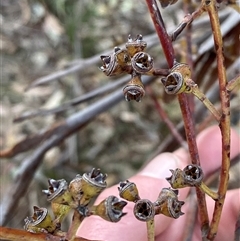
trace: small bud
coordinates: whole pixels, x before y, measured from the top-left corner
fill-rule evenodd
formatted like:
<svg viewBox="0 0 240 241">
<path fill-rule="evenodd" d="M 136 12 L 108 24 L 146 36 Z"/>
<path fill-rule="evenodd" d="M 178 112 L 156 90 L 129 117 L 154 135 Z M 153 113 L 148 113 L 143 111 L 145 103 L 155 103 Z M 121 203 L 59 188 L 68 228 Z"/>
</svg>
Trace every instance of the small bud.
<svg viewBox="0 0 240 241">
<path fill-rule="evenodd" d="M 140 52 L 144 51 L 147 46 L 147 44 L 143 39 L 142 35 L 137 35 L 137 38 L 134 40 L 132 39 L 130 35 L 129 34 L 128 41 L 126 44 L 126 48 L 131 58 L 137 53 Z"/>
<path fill-rule="evenodd" d="M 106 180 L 107 175 L 100 172 L 100 169 L 97 169 L 93 168 L 91 172 L 89 174 L 85 173 L 84 173 L 82 177 L 81 183 L 82 189 L 81 187 L 82 193 L 82 195 L 80 201 L 80 205 L 87 206 L 90 201 L 92 198 L 99 194 L 102 190 L 106 188 L 107 185 Z"/>
<path fill-rule="evenodd" d="M 24 229 L 30 232 L 35 233 L 45 232 L 46 233 L 52 233 L 56 228 L 57 227 L 53 224 L 51 216 L 49 214 L 47 209 L 45 208 L 40 208 L 36 206 L 33 207 L 34 211 L 33 215 L 32 217 L 28 217 L 24 220 L 25 222 Z"/>
<path fill-rule="evenodd" d="M 135 183 L 130 182 L 127 180 L 124 182 L 120 182 L 119 186 L 118 188 L 120 197 L 121 197 L 128 201 L 137 202 L 140 198 L 139 196 L 137 187 Z"/>
<path fill-rule="evenodd" d="M 133 57 L 131 61 L 132 62 L 132 66 L 135 71 L 140 74 L 146 74 L 144 75 L 151 74 L 151 72 L 150 72 L 153 68 L 153 60 L 151 56 L 147 53 L 143 52 L 137 52 Z"/>
<path fill-rule="evenodd" d="M 168 94 L 178 94 L 184 92 L 190 92 L 190 90 L 188 86 L 186 85 L 186 81 L 188 81 L 191 77 L 191 71 L 189 66 L 185 64 L 178 64 L 177 62 L 177 64 L 173 66 L 174 67 L 170 70 L 170 74 L 166 77 L 161 79 L 162 82 L 165 88 L 165 92 Z"/>
<path fill-rule="evenodd" d="M 113 222 L 117 222 L 127 213 L 123 213 L 122 209 L 127 205 L 127 202 L 121 200 L 114 196 L 109 196 L 99 204 L 97 206 L 93 206 L 92 209 L 92 214 L 100 216 L 102 218 L 107 221 Z"/>
<path fill-rule="evenodd" d="M 153 203 L 150 200 L 146 199 L 141 199 L 136 202 L 134 207 L 134 211 L 133 211 L 135 216 L 138 220 L 146 222 L 154 218 L 155 214 L 155 207 Z"/>
<path fill-rule="evenodd" d="M 138 102 L 140 102 L 142 98 L 145 94 L 144 86 L 143 85 L 141 80 L 140 75 L 135 73 L 135 74 L 132 75 L 132 78 L 127 84 L 124 88 L 123 90 L 126 101 L 134 100 Z"/>
<path fill-rule="evenodd" d="M 184 214 L 181 210 L 181 208 L 184 203 L 183 201 L 179 201 L 178 198 L 178 191 L 170 188 L 163 188 L 159 195 L 157 201 L 153 204 L 155 204 L 155 210 L 156 214 L 163 214 L 163 215 L 177 219 L 179 217 Z"/>
</svg>

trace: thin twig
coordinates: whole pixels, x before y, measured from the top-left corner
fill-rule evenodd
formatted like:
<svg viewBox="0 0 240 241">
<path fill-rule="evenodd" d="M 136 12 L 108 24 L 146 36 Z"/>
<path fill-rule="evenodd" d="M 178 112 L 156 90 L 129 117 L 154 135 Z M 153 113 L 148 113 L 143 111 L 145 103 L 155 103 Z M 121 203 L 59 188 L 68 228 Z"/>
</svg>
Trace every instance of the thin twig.
<svg viewBox="0 0 240 241">
<path fill-rule="evenodd" d="M 230 81 L 228 83 L 226 87 L 229 92 L 230 92 L 239 85 L 240 85 L 240 74 L 238 75 Z"/>
<path fill-rule="evenodd" d="M 219 126 L 221 131 L 222 139 L 222 162 L 220 179 L 219 184 L 218 193 L 220 198 L 215 202 L 215 206 L 208 236 L 208 240 L 213 240 L 216 235 L 224 203 L 227 190 L 229 177 L 230 159 L 230 103 L 229 92 L 226 87 L 227 83 L 226 73 L 224 65 L 223 46 L 222 37 L 218 15 L 216 7 L 217 2 L 214 0 L 210 0 L 205 2 L 205 8 L 208 12 L 211 24 L 216 52 L 217 54 L 218 78 L 219 78 L 220 98 L 222 110 L 222 117 Z"/>
<path fill-rule="evenodd" d="M 14 119 L 15 123 L 24 121 L 24 120 L 33 118 L 37 116 L 43 116 L 50 115 L 62 112 L 68 110 L 73 107 L 77 105 L 93 99 L 94 98 L 98 97 L 108 92 L 112 91 L 120 86 L 124 85 L 128 80 L 129 82 L 129 76 L 125 76 L 121 78 L 108 84 L 91 91 L 79 97 L 73 99 L 68 102 L 65 103 L 58 107 L 50 109 L 37 109 L 39 110 L 24 113 L 20 116 Z"/>
<path fill-rule="evenodd" d="M 157 99 L 152 90 L 151 86 L 148 86 L 146 89 L 147 91 L 150 95 L 154 103 L 155 107 L 161 118 L 165 123 L 168 127 L 171 133 L 178 142 L 180 146 L 181 146 L 185 149 L 187 149 L 187 145 L 185 141 L 180 134 L 176 128 L 176 127 L 173 123 L 168 117 L 166 112 L 164 110 L 161 104 Z"/>
</svg>

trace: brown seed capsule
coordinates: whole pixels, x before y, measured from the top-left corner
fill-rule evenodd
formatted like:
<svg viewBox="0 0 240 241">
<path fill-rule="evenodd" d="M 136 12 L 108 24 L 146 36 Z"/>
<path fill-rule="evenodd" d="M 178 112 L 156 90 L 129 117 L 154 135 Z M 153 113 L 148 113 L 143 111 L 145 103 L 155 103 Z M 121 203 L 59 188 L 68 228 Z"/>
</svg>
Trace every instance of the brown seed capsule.
<svg viewBox="0 0 240 241">
<path fill-rule="evenodd" d="M 187 165 L 183 170 L 185 182 L 186 183 L 190 186 L 199 186 L 202 182 L 204 176 L 201 167 L 197 165 L 191 164 L 192 165 Z"/>
<path fill-rule="evenodd" d="M 143 39 L 142 35 L 137 35 L 137 37 L 134 41 L 131 37 L 131 35 L 129 35 L 128 38 L 128 42 L 126 44 L 126 48 L 131 58 L 137 53 L 140 52 L 144 51 L 147 46 L 147 44 Z"/>
<path fill-rule="evenodd" d="M 177 219 L 179 217 L 184 214 L 181 210 L 181 208 L 184 203 L 183 201 L 179 201 L 177 195 L 178 195 L 178 191 L 170 188 L 163 188 L 159 195 L 157 200 L 154 204 L 155 206 L 155 210 L 156 214 L 163 214 L 163 215 Z"/>
<path fill-rule="evenodd" d="M 47 194 L 47 200 L 51 202 L 55 202 L 57 203 L 71 206 L 73 208 L 77 207 L 77 203 L 74 203 L 73 197 L 72 196 L 68 189 L 68 182 L 67 184 L 66 180 L 62 179 L 58 180 L 50 179 L 48 180 L 49 186 L 48 190 L 43 190 L 42 192 L 46 194 Z"/>
<path fill-rule="evenodd" d="M 132 62 L 132 66 L 135 71 L 140 74 L 146 74 L 144 75 L 151 74 L 151 72 L 150 72 L 153 68 L 153 60 L 151 56 L 147 53 L 143 52 L 137 52 L 133 57 L 131 61 Z"/>
<path fill-rule="evenodd" d="M 172 176 L 165 179 L 170 183 L 170 184 L 172 188 L 183 188 L 189 186 L 199 186 L 202 184 L 203 176 L 204 178 L 203 172 L 200 166 L 192 164 L 187 166 L 182 170 L 178 169 L 178 168 L 175 170 L 170 170 L 172 174 Z"/>
<path fill-rule="evenodd" d="M 166 179 L 170 184 L 172 188 L 176 189 L 180 188 L 184 188 L 184 187 L 188 186 L 185 182 L 184 174 L 182 170 L 178 168 L 175 170 L 170 169 L 170 171 L 172 174 L 173 175 L 167 178 Z"/>
<path fill-rule="evenodd" d="M 133 211 L 135 216 L 138 220 L 147 222 L 148 221 L 154 218 L 155 214 L 155 207 L 153 203 L 150 200 L 146 199 L 139 199 L 135 204 L 134 209 Z"/>
<path fill-rule="evenodd" d="M 34 211 L 33 215 L 32 217 L 28 217 L 24 220 L 25 222 L 24 229 L 30 232 L 35 233 L 45 232 L 46 233 L 52 233 L 56 228 L 56 227 L 52 221 L 52 219 L 48 212 L 49 211 L 45 208 L 40 208 L 36 206 L 33 207 Z"/>
<path fill-rule="evenodd" d="M 75 178 L 71 181 L 68 188 L 74 200 L 79 201 L 81 199 L 82 193 L 82 176 L 78 174 L 77 174 Z"/>
<path fill-rule="evenodd" d="M 100 169 L 97 169 L 93 168 L 91 172 L 87 174 L 88 173 L 84 173 L 82 177 L 81 183 L 82 189 L 81 187 L 82 193 L 82 195 L 79 203 L 81 204 L 79 205 L 86 206 L 90 202 L 92 198 L 99 194 L 102 190 L 106 188 L 107 185 L 106 180 L 107 175 L 100 172 Z"/>
<path fill-rule="evenodd" d="M 128 201 L 136 202 L 140 199 L 137 187 L 135 183 L 130 182 L 127 180 L 124 182 L 120 182 L 119 186 L 118 188 L 120 197 L 121 197 Z"/>
<path fill-rule="evenodd" d="M 141 76 L 138 74 L 134 73 L 132 76 L 132 78 L 127 84 L 124 88 L 123 90 L 126 101 L 134 100 L 138 102 L 140 102 L 142 98 L 145 94 L 145 92 L 144 87 L 141 80 Z"/>
<path fill-rule="evenodd" d="M 166 77 L 161 79 L 162 82 L 165 88 L 165 92 L 168 94 L 178 94 L 184 92 L 190 92 L 190 90 L 188 86 L 186 85 L 186 81 L 188 81 L 191 77 L 191 71 L 189 66 L 185 64 L 177 64 L 173 66 L 174 67 L 170 70 L 170 74 Z"/>
<path fill-rule="evenodd" d="M 118 48 L 120 47 L 115 47 L 114 49 L 114 53 L 110 55 L 104 56 L 106 55 L 100 56 L 103 64 L 104 65 L 99 68 L 108 76 L 114 76 L 127 72 L 127 73 L 132 71 L 131 64 L 131 60 L 127 50 L 123 49 Z"/>
<path fill-rule="evenodd" d="M 128 203 L 122 200 L 121 200 L 114 196 L 109 196 L 99 204 L 97 206 L 93 206 L 92 209 L 92 214 L 97 215 L 106 220 L 112 222 L 117 222 L 127 213 L 123 213 L 123 209 L 127 204 Z"/>
</svg>

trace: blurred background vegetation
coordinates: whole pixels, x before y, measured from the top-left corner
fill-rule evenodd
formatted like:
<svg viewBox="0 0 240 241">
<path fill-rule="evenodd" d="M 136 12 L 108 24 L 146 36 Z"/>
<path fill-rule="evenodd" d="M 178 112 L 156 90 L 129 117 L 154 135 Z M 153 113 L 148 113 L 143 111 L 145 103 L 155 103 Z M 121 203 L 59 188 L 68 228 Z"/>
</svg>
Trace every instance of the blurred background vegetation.
<svg viewBox="0 0 240 241">
<path fill-rule="evenodd" d="M 80 71 L 76 71 L 40 86 L 26 90 L 36 79 L 70 67 L 84 59 L 101 54 L 125 43 L 130 33 L 133 37 L 141 33 L 144 37 L 155 33 L 154 29 L 144 1 L 104 0 L 7 0 L 1 2 L 1 50 L 2 54 L 1 69 L 1 122 L 0 145 L 1 151 L 10 148 L 20 141 L 31 136 L 44 131 L 97 100 L 91 100 L 59 113 L 27 119 L 21 122 L 14 123 L 14 119 L 23 114 L 40 108 L 49 109 L 60 106 L 68 101 L 116 80 L 116 78 L 108 78 L 99 70 L 100 60 Z M 36 172 L 26 195 L 21 198 L 18 208 L 14 213 L 14 217 L 9 220 L 8 226 L 22 228 L 24 218 L 32 213 L 32 205 L 48 207 L 45 196 L 41 193 L 41 189 L 46 189 L 48 178 L 71 180 L 78 173 L 88 172 L 94 167 L 100 168 L 103 172 L 108 174 L 108 181 L 110 185 L 126 179 L 138 171 L 140 167 L 157 153 L 161 144 L 169 134 L 166 124 L 161 120 L 149 95 L 145 95 L 141 103 L 124 101 L 124 97 L 116 106 L 99 115 L 90 123 L 57 146 L 47 152 L 40 167 Z M 196 79 L 204 93 L 214 86 L 217 78 L 216 73 L 215 53 L 211 45 L 207 50 L 202 50 L 202 46 L 207 46 L 206 39 L 212 34 L 208 21 L 204 15 L 192 33 L 193 49 L 193 60 L 197 68 Z M 9 158 L 1 159 L 1 201 L 16 180 L 17 171 L 27 157 L 33 154 L 34 150 L 29 150 Z M 239 21 L 236 25 L 230 26 L 226 33 L 227 53 L 227 66 L 230 70 L 228 76 L 231 80 L 240 70 L 233 64 L 239 63 L 239 48 L 238 37 Z M 155 94 L 175 126 L 181 122 L 181 116 L 176 97 L 166 97 L 158 78 L 152 85 Z M 173 30 L 185 15 L 181 2 L 162 11 L 167 29 Z M 157 42 L 147 49 L 154 59 L 156 66 L 166 67 L 160 44 Z M 239 131 L 239 92 L 235 91 L 233 95 L 232 108 L 233 117 L 232 124 Z M 174 45 L 176 53 L 180 60 L 187 58 L 184 49 L 186 45 L 183 34 Z M 205 123 L 200 129 L 212 124 L 211 117 L 207 122 L 203 121 L 206 116 L 205 112 L 201 112 L 196 119 L 197 124 Z M 226 20 L 232 10 L 222 5 L 222 21 Z M 173 141 L 162 151 L 171 151 L 178 147 L 177 141 Z M 218 94 L 213 94 L 214 103 L 218 104 Z M 199 3 L 195 3 L 191 8 L 195 9 Z"/>
</svg>

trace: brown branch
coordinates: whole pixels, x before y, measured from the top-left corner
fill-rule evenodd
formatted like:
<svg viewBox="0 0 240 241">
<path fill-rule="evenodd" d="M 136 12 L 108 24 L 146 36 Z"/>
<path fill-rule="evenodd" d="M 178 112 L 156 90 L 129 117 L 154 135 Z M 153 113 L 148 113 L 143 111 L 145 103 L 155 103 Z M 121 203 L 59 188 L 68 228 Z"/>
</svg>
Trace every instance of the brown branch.
<svg viewBox="0 0 240 241">
<path fill-rule="evenodd" d="M 6 227 L 0 227 L 0 240 L 17 241 L 24 241 L 28 240 L 35 241 L 63 241 L 63 237 L 55 236 L 48 233 L 31 233 L 24 230 L 15 229 Z M 93 240 L 89 240 L 84 238 L 78 237 L 73 240 L 75 241 L 95 241 Z"/>
<path fill-rule="evenodd" d="M 183 147 L 185 149 L 187 149 L 187 145 L 185 141 L 182 137 L 173 123 L 168 117 L 166 112 L 164 110 L 160 103 L 157 99 L 153 92 L 152 88 L 149 86 L 148 85 L 147 91 L 151 97 L 154 103 L 155 107 L 161 118 L 165 123 L 169 129 L 174 138 L 178 141 L 179 145 Z"/>
<path fill-rule="evenodd" d="M 164 53 L 170 69 L 173 67 L 174 61 L 174 52 L 173 48 L 172 43 L 167 33 L 159 10 L 157 4 L 155 0 L 146 0 L 148 7 L 150 13 L 156 30 L 163 48 Z M 200 163 L 197 146 L 196 142 L 196 138 L 194 126 L 190 109 L 186 94 L 183 93 L 178 95 L 179 102 L 182 113 L 185 129 L 189 150 L 191 160 L 193 164 L 201 165 Z M 209 221 L 206 202 L 205 195 L 200 189 L 196 188 L 201 224 L 202 236 L 205 237 L 209 228 Z"/>
<path fill-rule="evenodd" d="M 205 2 L 205 8 L 208 12 L 211 24 L 213 35 L 216 53 L 217 53 L 217 59 L 218 73 L 220 93 L 220 97 L 222 112 L 222 117 L 219 126 L 221 131 L 222 139 L 222 162 L 220 179 L 219 184 L 218 193 L 220 198 L 215 202 L 215 206 L 208 236 L 208 240 L 213 240 L 216 235 L 218 227 L 227 190 L 229 177 L 230 159 L 230 103 L 229 92 L 226 87 L 227 87 L 227 82 L 226 73 L 224 65 L 223 46 L 222 37 L 216 4 L 218 3 L 214 0 L 210 0 Z"/>
<path fill-rule="evenodd" d="M 79 97 L 73 99 L 68 102 L 65 103 L 58 107 L 50 109 L 39 109 L 35 111 L 27 112 L 16 118 L 14 120 L 15 123 L 19 122 L 36 117 L 37 116 L 43 116 L 50 115 L 62 112 L 68 110 L 73 107 L 84 102 L 91 100 L 94 98 L 98 97 L 106 93 L 114 90 L 120 86 L 124 85 L 128 80 L 129 82 L 129 76 L 125 76 L 115 81 L 96 89 L 89 92 Z"/>
</svg>

